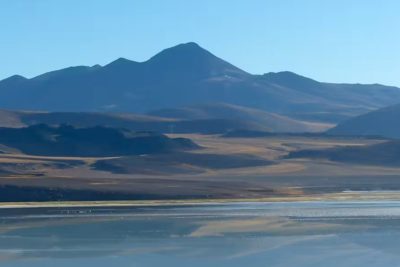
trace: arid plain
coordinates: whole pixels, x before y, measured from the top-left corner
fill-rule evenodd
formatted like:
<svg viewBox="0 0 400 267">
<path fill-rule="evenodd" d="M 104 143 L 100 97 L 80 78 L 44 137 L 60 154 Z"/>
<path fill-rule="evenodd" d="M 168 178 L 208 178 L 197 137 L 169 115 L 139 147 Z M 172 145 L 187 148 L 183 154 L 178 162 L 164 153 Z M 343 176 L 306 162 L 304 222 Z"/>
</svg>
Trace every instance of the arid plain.
<svg viewBox="0 0 400 267">
<path fill-rule="evenodd" d="M 49 157 L 25 155 L 15 150 L 3 149 L 4 153 L 0 154 L 1 188 L 6 189 L 14 188 L 23 189 L 23 192 L 40 191 L 35 195 L 45 194 L 48 190 L 66 200 L 74 200 L 74 194 L 85 200 L 109 199 L 134 200 L 163 199 L 247 199 L 301 197 L 314 197 L 335 193 L 370 190 L 400 190 L 399 176 L 400 168 L 384 166 L 375 166 L 333 161 L 325 159 L 311 159 L 305 158 L 291 159 L 286 157 L 289 152 L 306 149 L 321 149 L 345 146 L 363 146 L 380 143 L 386 141 L 379 139 L 332 137 L 292 136 L 288 135 L 253 138 L 228 138 L 216 135 L 187 134 L 185 135 L 170 135 L 170 137 L 187 137 L 202 147 L 179 156 L 173 153 L 160 156 L 154 155 L 142 155 L 131 157 Z"/>
</svg>

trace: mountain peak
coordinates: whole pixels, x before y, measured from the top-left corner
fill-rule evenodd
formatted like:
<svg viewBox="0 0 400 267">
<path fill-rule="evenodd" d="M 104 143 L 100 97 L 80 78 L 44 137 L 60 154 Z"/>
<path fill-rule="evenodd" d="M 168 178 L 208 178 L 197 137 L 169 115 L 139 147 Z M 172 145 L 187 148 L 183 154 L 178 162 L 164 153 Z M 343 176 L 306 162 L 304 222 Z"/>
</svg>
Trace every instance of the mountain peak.
<svg viewBox="0 0 400 267">
<path fill-rule="evenodd" d="M 149 61 L 165 60 L 172 59 L 178 59 L 184 57 L 190 57 L 211 56 L 216 57 L 196 43 L 192 42 L 187 42 L 189 43 L 183 43 L 163 50 L 151 58 Z"/>
<path fill-rule="evenodd" d="M 122 57 L 119 58 L 113 61 L 106 65 L 106 67 L 125 66 L 130 65 L 131 65 L 139 63 Z"/>
<path fill-rule="evenodd" d="M 28 80 L 26 77 L 19 75 L 13 75 L 1 81 L 4 82 L 18 82 Z"/>
<path fill-rule="evenodd" d="M 182 43 L 177 45 L 170 48 L 165 49 L 164 51 L 169 50 L 181 50 L 181 52 L 183 51 L 195 53 L 209 53 L 209 52 L 198 44 L 194 42 L 188 42 L 186 43 Z"/>
<path fill-rule="evenodd" d="M 188 48 L 190 47 L 195 49 L 199 49 L 199 48 L 203 50 L 206 50 L 204 49 L 198 44 L 194 42 L 188 42 L 186 43 L 182 43 L 175 46 L 176 47 L 188 47 Z"/>
<path fill-rule="evenodd" d="M 232 76 L 248 74 L 242 70 L 219 58 L 196 43 L 192 42 L 184 43 L 165 49 L 151 58 L 145 63 L 156 66 L 163 70 L 168 69 L 183 72 L 190 76 L 205 77 L 227 75 Z"/>
<path fill-rule="evenodd" d="M 20 75 L 14 75 L 0 81 L 0 88 L 11 88 L 15 86 L 18 86 L 23 84 L 27 81 L 30 80 Z"/>
</svg>

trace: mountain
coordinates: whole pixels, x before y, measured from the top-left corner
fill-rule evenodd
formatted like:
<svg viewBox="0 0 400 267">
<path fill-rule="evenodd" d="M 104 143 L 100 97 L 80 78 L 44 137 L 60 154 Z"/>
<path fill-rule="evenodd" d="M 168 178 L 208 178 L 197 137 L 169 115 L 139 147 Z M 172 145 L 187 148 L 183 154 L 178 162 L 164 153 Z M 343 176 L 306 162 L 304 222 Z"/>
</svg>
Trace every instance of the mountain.
<svg viewBox="0 0 400 267">
<path fill-rule="evenodd" d="M 315 150 L 303 150 L 291 152 L 288 156 L 288 158 L 302 158 L 323 159 L 327 159 L 340 162 L 358 164 L 382 166 L 393 166 L 397 167 L 400 166 L 400 141 L 389 141 L 387 142 L 364 146 L 347 146 L 327 149 Z"/>
<path fill-rule="evenodd" d="M 341 123 L 336 126 L 328 131 L 329 134 L 350 135 L 373 135 L 382 136 L 390 138 L 400 138 L 400 125 L 399 121 L 400 115 L 400 105 L 394 105 L 374 111 L 368 113 L 348 120 Z"/>
<path fill-rule="evenodd" d="M 144 62 L 137 62 L 121 58 L 104 66 L 84 66 L 72 67 L 46 73 L 30 79 L 19 76 L 10 77 L 0 82 L 0 107 L 7 109 L 14 109 L 60 111 L 84 111 L 145 112 L 158 109 L 182 107 L 206 103 L 225 103 L 258 109 L 304 120 L 335 123 L 356 115 L 400 102 L 400 88 L 379 85 L 341 84 L 323 83 L 289 72 L 270 73 L 263 75 L 252 75 L 215 56 L 195 43 L 185 43 L 165 50 Z"/>
<path fill-rule="evenodd" d="M 75 128 L 71 126 L 50 127 L 42 124 L 23 128 L 0 128 L 0 144 L 17 149 L 23 153 L 31 155 L 93 157 L 150 154 L 166 153 L 170 152 L 188 150 L 198 148 L 198 146 L 189 139 L 181 138 L 169 138 L 164 135 L 147 132 L 134 132 L 105 127 L 81 128 Z"/>
<path fill-rule="evenodd" d="M 253 128 L 264 129 L 275 132 L 320 132 L 333 126 L 329 124 L 303 121 L 290 118 L 286 116 L 257 109 L 224 103 L 214 103 L 212 104 L 203 104 L 190 106 L 179 108 L 163 109 L 149 112 L 148 115 L 174 119 L 194 120 L 215 119 L 224 119 L 252 122 L 256 127 Z"/>
</svg>

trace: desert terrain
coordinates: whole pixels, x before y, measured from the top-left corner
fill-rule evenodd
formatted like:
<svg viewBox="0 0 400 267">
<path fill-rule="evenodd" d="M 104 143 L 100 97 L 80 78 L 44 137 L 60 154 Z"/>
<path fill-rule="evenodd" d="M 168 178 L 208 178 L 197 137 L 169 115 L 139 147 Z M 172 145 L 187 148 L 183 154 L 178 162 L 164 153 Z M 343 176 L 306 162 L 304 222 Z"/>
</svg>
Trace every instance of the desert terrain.
<svg viewBox="0 0 400 267">
<path fill-rule="evenodd" d="M 382 139 L 339 137 L 278 136 L 255 138 L 227 138 L 217 135 L 186 134 L 168 136 L 189 138 L 202 148 L 184 153 L 169 153 L 157 155 L 146 155 L 106 157 L 55 157 L 26 155 L 17 150 L 3 147 L 0 156 L 0 189 L 3 201 L 99 200 L 149 200 L 200 199 L 248 199 L 317 196 L 321 194 L 339 193 L 349 191 L 380 190 L 400 190 L 400 167 L 392 166 L 376 166 L 332 161 L 325 159 L 285 158 L 290 152 L 306 149 L 323 149 L 348 146 L 366 146 L 386 142 Z"/>
</svg>

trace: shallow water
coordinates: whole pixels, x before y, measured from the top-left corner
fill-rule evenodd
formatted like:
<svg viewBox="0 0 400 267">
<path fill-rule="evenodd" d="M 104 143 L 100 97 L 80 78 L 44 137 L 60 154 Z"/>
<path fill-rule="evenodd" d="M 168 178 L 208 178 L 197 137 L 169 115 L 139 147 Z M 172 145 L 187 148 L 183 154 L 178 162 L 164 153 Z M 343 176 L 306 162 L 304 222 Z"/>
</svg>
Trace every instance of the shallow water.
<svg viewBox="0 0 400 267">
<path fill-rule="evenodd" d="M 374 202 L 300 202 L 294 203 L 246 203 L 161 207 L 111 208 L 96 208 L 68 209 L 64 208 L 17 210 L 0 210 L 0 266 L 10 267 L 85 266 L 218 266 L 353 266 L 400 266 L 400 201 Z"/>
</svg>

